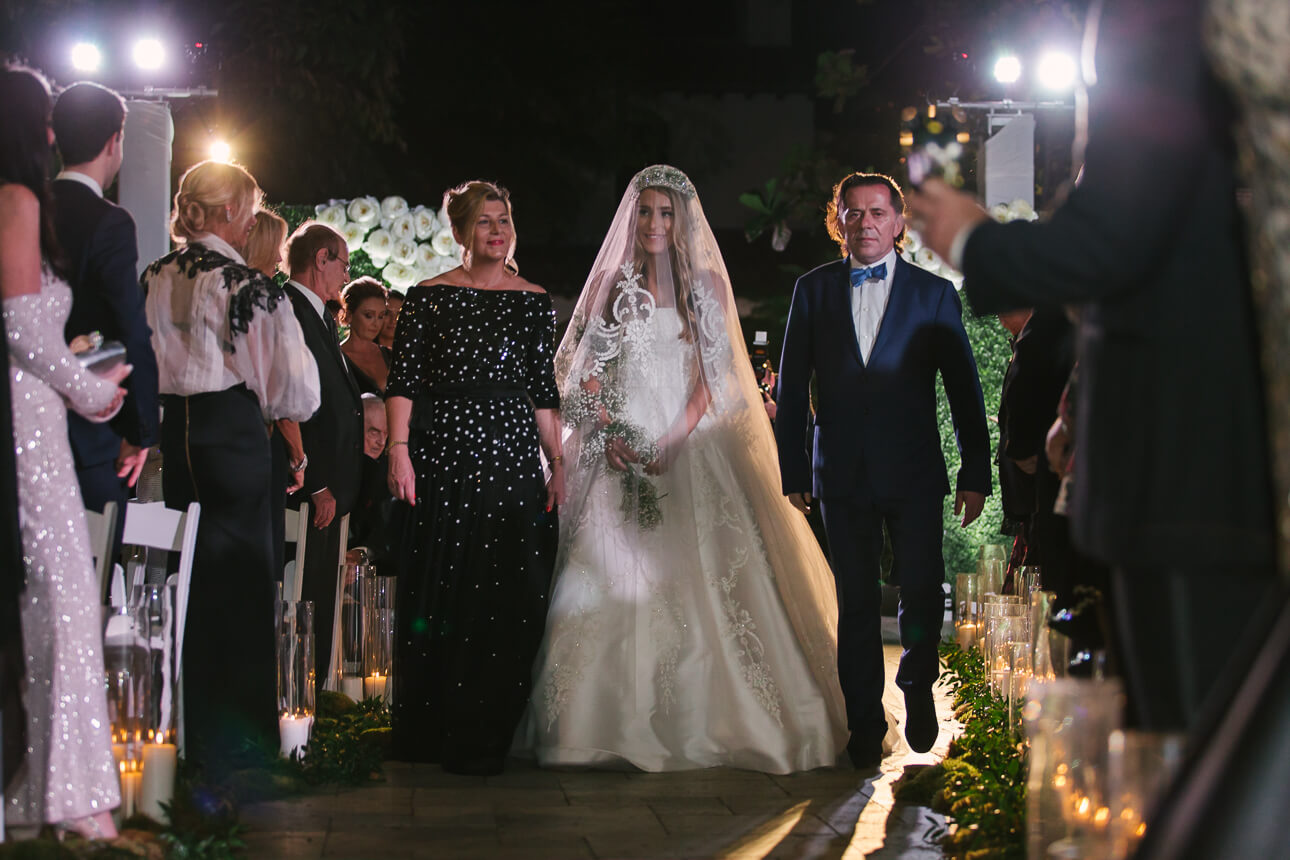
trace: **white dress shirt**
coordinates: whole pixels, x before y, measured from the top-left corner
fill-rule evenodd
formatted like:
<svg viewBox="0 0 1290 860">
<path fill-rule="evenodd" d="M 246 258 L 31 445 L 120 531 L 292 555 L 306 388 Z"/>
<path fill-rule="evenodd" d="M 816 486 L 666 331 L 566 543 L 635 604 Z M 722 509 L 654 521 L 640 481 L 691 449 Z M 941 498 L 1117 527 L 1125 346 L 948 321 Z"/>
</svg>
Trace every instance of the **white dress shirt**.
<svg viewBox="0 0 1290 860">
<path fill-rule="evenodd" d="M 55 178 L 55 180 L 68 180 L 77 182 L 83 184 L 91 190 L 100 198 L 104 196 L 102 188 L 94 178 L 86 174 L 77 171 L 69 170 L 62 170 Z"/>
<path fill-rule="evenodd" d="M 852 316 L 862 358 L 867 365 L 881 326 L 890 294 L 897 256 L 894 248 L 885 257 L 871 265 L 886 264 L 886 277 L 881 280 L 871 279 L 858 287 L 850 287 Z M 852 257 L 849 266 L 854 269 L 868 267 Z"/>
</svg>

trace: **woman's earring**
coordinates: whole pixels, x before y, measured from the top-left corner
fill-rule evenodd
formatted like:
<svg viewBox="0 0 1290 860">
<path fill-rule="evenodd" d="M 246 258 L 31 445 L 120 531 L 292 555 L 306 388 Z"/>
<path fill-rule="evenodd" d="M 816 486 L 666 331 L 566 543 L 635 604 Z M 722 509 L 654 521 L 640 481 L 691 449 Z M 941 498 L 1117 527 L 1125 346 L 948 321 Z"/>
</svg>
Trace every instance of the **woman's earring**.
<svg viewBox="0 0 1290 860">
<path fill-rule="evenodd" d="M 226 221 L 231 223 L 232 219 L 232 210 L 231 205 L 225 205 L 226 213 Z"/>
</svg>

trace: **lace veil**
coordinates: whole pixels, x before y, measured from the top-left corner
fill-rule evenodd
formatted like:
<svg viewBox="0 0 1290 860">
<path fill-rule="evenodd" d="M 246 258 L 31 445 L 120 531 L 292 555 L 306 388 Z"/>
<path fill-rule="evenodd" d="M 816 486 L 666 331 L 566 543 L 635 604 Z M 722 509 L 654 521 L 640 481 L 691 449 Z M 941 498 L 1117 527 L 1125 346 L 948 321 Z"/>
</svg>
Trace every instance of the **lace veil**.
<svg viewBox="0 0 1290 860">
<path fill-rule="evenodd" d="M 669 556 L 682 566 L 690 532 L 699 547 L 715 545 L 706 532 L 719 528 L 731 505 L 748 504 L 757 531 L 747 541 L 760 542 L 801 645 L 823 688 L 841 711 L 836 674 L 836 594 L 832 577 L 805 519 L 782 497 L 774 438 L 745 348 L 728 272 L 691 180 L 674 166 L 658 165 L 641 170 L 630 182 L 590 272 L 554 361 L 561 395 L 567 496 L 561 511 L 562 557 L 579 529 L 596 528 L 618 532 L 603 539 L 620 550 L 604 552 L 609 563 L 624 547 L 649 546 L 635 537 L 657 529 L 671 543 Z M 604 446 L 613 435 L 623 439 L 658 475 L 636 466 L 624 474 L 608 469 Z M 672 208 L 670 235 L 663 253 L 650 253 L 648 209 L 662 204 Z M 588 520 L 592 494 L 607 491 L 621 515 L 611 526 Z M 713 481 L 709 472 L 729 469 L 745 499 L 708 498 L 704 487 L 733 485 L 729 480 Z M 694 511 L 674 508 L 683 499 Z"/>
</svg>

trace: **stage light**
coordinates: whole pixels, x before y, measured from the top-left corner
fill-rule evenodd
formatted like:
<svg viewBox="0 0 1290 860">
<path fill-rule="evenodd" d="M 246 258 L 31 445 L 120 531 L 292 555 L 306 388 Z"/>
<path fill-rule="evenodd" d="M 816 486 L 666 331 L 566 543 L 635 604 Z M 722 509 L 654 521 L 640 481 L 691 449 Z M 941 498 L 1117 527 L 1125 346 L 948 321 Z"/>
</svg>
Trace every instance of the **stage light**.
<svg viewBox="0 0 1290 860">
<path fill-rule="evenodd" d="M 231 147 L 226 141 L 220 140 L 216 140 L 211 144 L 210 151 L 210 156 L 213 160 L 225 163 L 231 162 L 232 158 L 232 152 Z"/>
<path fill-rule="evenodd" d="M 101 53 L 96 45 L 86 42 L 77 42 L 71 50 L 71 62 L 74 69 L 83 72 L 93 72 L 99 69 L 101 62 Z"/>
<path fill-rule="evenodd" d="M 1017 57 L 1009 55 L 999 58 L 995 63 L 993 72 L 996 80 L 1001 83 L 1010 84 L 1017 82 L 1021 75 L 1021 63 Z"/>
<path fill-rule="evenodd" d="M 140 69 L 151 70 L 159 69 L 163 65 L 165 57 L 165 51 L 160 41 L 154 38 L 144 38 L 135 42 L 132 55 L 135 63 Z"/>
<path fill-rule="evenodd" d="M 1042 56 L 1037 67 L 1037 76 L 1040 84 L 1046 88 L 1055 91 L 1069 91 L 1073 89 L 1076 80 L 1077 70 L 1075 61 L 1069 54 L 1055 51 L 1049 51 Z"/>
</svg>

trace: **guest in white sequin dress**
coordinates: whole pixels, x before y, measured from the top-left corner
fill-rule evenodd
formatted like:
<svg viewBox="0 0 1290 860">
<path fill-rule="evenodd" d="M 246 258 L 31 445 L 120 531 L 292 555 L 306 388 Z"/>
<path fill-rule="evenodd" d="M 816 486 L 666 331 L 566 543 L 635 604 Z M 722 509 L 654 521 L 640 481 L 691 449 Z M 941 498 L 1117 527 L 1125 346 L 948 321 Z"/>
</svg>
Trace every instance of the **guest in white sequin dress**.
<svg viewBox="0 0 1290 860">
<path fill-rule="evenodd" d="M 82 501 L 68 441 L 66 404 L 90 420 L 108 420 L 120 407 L 124 392 L 117 384 L 130 370 L 123 364 L 107 378 L 85 371 L 61 337 L 71 304 L 71 288 L 53 271 L 58 259 L 48 208 L 48 183 L 50 95 L 44 81 L 27 70 L 7 68 L 0 75 L 0 107 L 7 119 L 0 131 L 0 292 L 9 359 L 19 491 L 19 517 L 24 550 L 26 587 L 21 609 L 27 676 L 23 699 L 27 714 L 27 757 L 5 794 L 7 826 L 36 828 L 49 822 L 93 838 L 115 836 L 109 812 L 120 800 L 108 724 L 102 657 L 100 608 Z"/>
</svg>

